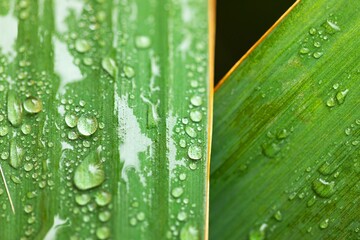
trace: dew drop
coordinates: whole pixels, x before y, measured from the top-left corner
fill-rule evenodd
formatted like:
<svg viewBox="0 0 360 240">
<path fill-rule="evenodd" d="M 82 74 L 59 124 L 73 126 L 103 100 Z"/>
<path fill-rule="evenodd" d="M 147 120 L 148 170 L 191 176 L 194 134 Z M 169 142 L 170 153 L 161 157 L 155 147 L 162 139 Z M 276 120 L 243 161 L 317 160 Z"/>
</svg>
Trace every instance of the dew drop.
<svg viewBox="0 0 360 240">
<path fill-rule="evenodd" d="M 96 236 L 99 237 L 97 238 L 102 240 L 104 239 L 108 239 L 110 236 L 110 232 L 109 228 L 104 226 L 105 227 L 101 227 L 97 228 L 96 232 Z"/>
<path fill-rule="evenodd" d="M 180 232 L 180 240 L 199 240 L 199 231 L 195 225 L 190 222 L 187 222 L 182 228 Z"/>
<path fill-rule="evenodd" d="M 77 132 L 73 131 L 70 131 L 68 134 L 68 139 L 73 140 L 79 139 L 78 138 L 79 136 Z"/>
<path fill-rule="evenodd" d="M 194 159 L 192 160 L 197 160 L 201 159 L 202 155 L 202 150 L 200 146 L 196 145 L 191 145 L 188 149 L 188 154 L 189 158 Z"/>
<path fill-rule="evenodd" d="M 94 116 L 88 115 L 85 114 L 80 117 L 78 121 L 77 128 L 80 134 L 84 136 L 89 136 L 95 133 L 98 127 L 98 122 L 96 118 Z"/>
<path fill-rule="evenodd" d="M 22 124 L 21 129 L 22 133 L 25 135 L 27 135 L 31 133 L 31 125 L 27 124 Z"/>
<path fill-rule="evenodd" d="M 274 214 L 274 218 L 278 221 L 282 221 L 282 213 L 279 211 L 278 211 Z"/>
<path fill-rule="evenodd" d="M 339 91 L 336 95 L 336 100 L 337 100 L 339 104 L 343 104 L 345 100 L 345 98 L 349 91 L 348 89 L 347 89 L 343 91 Z"/>
<path fill-rule="evenodd" d="M 7 126 L 1 126 L 0 129 L 0 136 L 5 136 L 8 134 L 8 130 L 9 131 Z"/>
<path fill-rule="evenodd" d="M 182 195 L 184 191 L 182 187 L 177 187 L 173 189 L 171 193 L 174 198 L 178 198 Z"/>
<path fill-rule="evenodd" d="M 30 213 L 34 210 L 33 209 L 32 205 L 25 205 L 24 208 L 25 213 Z"/>
<path fill-rule="evenodd" d="M 280 130 L 277 134 L 277 138 L 281 140 L 282 139 L 284 139 L 288 137 L 289 133 L 286 129 L 284 129 Z"/>
<path fill-rule="evenodd" d="M 110 219 L 111 215 L 112 214 L 108 211 L 105 211 L 98 214 L 100 215 L 98 217 L 101 222 L 106 222 Z"/>
<path fill-rule="evenodd" d="M 305 47 L 302 47 L 299 52 L 302 54 L 306 54 L 310 52 L 310 49 Z"/>
<path fill-rule="evenodd" d="M 317 59 L 321 58 L 323 54 L 322 52 L 315 52 L 313 55 L 314 58 Z"/>
<path fill-rule="evenodd" d="M 96 202 L 98 206 L 105 206 L 110 203 L 112 198 L 110 193 L 103 191 L 98 193 L 97 193 L 95 197 L 95 202 Z"/>
<path fill-rule="evenodd" d="M 149 37 L 148 36 L 140 35 L 142 36 L 137 36 L 135 39 L 135 44 L 137 48 L 144 49 L 150 47 L 151 43 L 151 41 Z"/>
<path fill-rule="evenodd" d="M 184 181 L 186 178 L 186 173 L 182 173 L 179 175 L 179 179 L 182 181 Z"/>
<path fill-rule="evenodd" d="M 24 170 L 27 172 L 31 171 L 33 168 L 33 164 L 31 163 L 25 163 L 24 166 Z"/>
<path fill-rule="evenodd" d="M 251 230 L 249 236 L 249 240 L 264 240 L 266 235 L 266 232 L 267 224 L 262 224 L 259 228 Z"/>
<path fill-rule="evenodd" d="M 319 178 L 315 180 L 314 179 L 312 186 L 313 189 L 317 195 L 324 198 L 328 198 L 334 194 L 335 192 L 335 183 L 334 181 L 328 182 L 320 178 Z"/>
<path fill-rule="evenodd" d="M 186 145 L 186 140 L 184 139 L 180 139 L 179 143 L 180 147 L 185 148 L 187 144 Z"/>
<path fill-rule="evenodd" d="M 22 105 L 20 100 L 17 96 L 14 91 L 10 90 L 8 93 L 7 100 L 7 111 L 8 119 L 11 124 L 16 127 L 20 125 L 22 123 L 23 115 L 23 110 Z"/>
<path fill-rule="evenodd" d="M 327 20 L 322 26 L 324 27 L 326 32 L 330 34 L 333 34 L 341 30 L 339 26 L 335 23 L 333 21 Z"/>
<path fill-rule="evenodd" d="M 83 206 L 89 203 L 91 199 L 91 197 L 87 194 L 79 194 L 75 196 L 75 200 L 78 205 Z"/>
<path fill-rule="evenodd" d="M 18 146 L 15 139 L 12 139 L 10 143 L 10 160 L 9 164 L 14 168 L 16 169 L 20 167 L 22 162 L 23 152 L 23 150 L 19 147 Z"/>
<path fill-rule="evenodd" d="M 328 99 L 326 103 L 327 106 L 330 107 L 334 107 L 335 105 L 335 99 L 332 97 Z"/>
<path fill-rule="evenodd" d="M 93 151 L 86 157 L 80 165 L 76 168 L 74 176 L 74 183 L 77 188 L 81 190 L 85 190 L 90 189 L 96 187 L 100 185 L 104 182 L 105 178 L 105 172 L 104 172 L 102 164 L 100 162 L 99 156 L 97 152 Z"/>
<path fill-rule="evenodd" d="M 274 158 L 280 151 L 281 149 L 279 145 L 275 143 L 271 143 L 269 144 L 263 144 L 262 147 L 262 151 L 264 155 L 270 158 Z"/>
<path fill-rule="evenodd" d="M 194 122 L 200 122 L 202 119 L 202 113 L 198 110 L 192 110 L 190 113 L 190 119 Z"/>
<path fill-rule="evenodd" d="M 125 65 L 123 68 L 124 73 L 127 78 L 129 78 L 129 79 L 134 77 L 135 75 L 135 70 L 130 66 Z"/>
<path fill-rule="evenodd" d="M 145 219 L 145 213 L 143 212 L 139 212 L 136 216 L 138 221 L 144 221 Z"/>
<path fill-rule="evenodd" d="M 326 229 L 328 227 L 329 223 L 329 219 L 324 219 L 326 220 L 321 221 L 319 225 L 320 228 L 322 229 Z"/>
<path fill-rule="evenodd" d="M 197 134 L 195 130 L 193 130 L 195 129 L 189 126 L 186 126 L 185 129 L 186 134 L 191 137 L 194 138 L 198 135 Z"/>
<path fill-rule="evenodd" d="M 10 177 L 13 182 L 17 184 L 20 184 L 21 182 L 20 178 L 14 175 L 10 175 L 12 176 Z"/>
<path fill-rule="evenodd" d="M 199 96 L 196 95 L 192 97 L 190 101 L 192 105 L 197 107 L 202 105 L 202 98 Z"/>
<path fill-rule="evenodd" d="M 186 213 L 182 211 L 183 212 L 179 212 L 177 216 L 177 219 L 180 221 L 185 221 L 187 217 L 187 214 Z"/>
<path fill-rule="evenodd" d="M 69 113 L 68 112 L 65 116 L 65 123 L 66 123 L 68 127 L 72 128 L 76 127 L 76 126 L 78 122 L 78 118 L 75 114 Z"/>
<path fill-rule="evenodd" d="M 41 112 L 43 108 L 43 106 L 42 102 L 39 98 L 33 97 L 28 97 L 24 102 L 23 106 L 24 106 L 25 111 L 29 112 L 27 113 L 32 113 L 32 114 Z"/>
<path fill-rule="evenodd" d="M 106 58 L 103 58 L 101 63 L 102 67 L 110 76 L 115 77 L 117 75 L 118 69 L 115 60 L 109 57 L 104 57 Z"/>
<path fill-rule="evenodd" d="M 75 43 L 75 48 L 78 52 L 83 53 L 89 51 L 91 47 L 88 41 L 83 39 L 77 39 Z"/>
</svg>

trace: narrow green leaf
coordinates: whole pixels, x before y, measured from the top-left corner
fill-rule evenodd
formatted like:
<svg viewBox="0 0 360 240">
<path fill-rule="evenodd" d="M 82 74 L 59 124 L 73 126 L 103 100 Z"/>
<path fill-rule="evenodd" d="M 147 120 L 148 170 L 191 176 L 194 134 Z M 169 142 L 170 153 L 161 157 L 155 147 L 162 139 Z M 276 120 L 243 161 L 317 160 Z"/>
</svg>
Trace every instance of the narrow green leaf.
<svg viewBox="0 0 360 240">
<path fill-rule="evenodd" d="M 30 1 L 0 0 L 0 122 L 0 168 L 1 172 L 0 193 L 0 239 L 8 240 L 19 239 L 180 239 L 206 239 L 207 178 L 210 101 L 208 3 L 204 0 L 163 0 L 159 1 L 137 0 L 60 0 Z M 192 128 L 192 135 L 186 134 L 185 128 Z M 16 206 L 14 215 L 11 206 Z"/>
<path fill-rule="evenodd" d="M 360 29 L 360 21 L 359 17 L 360 3 L 356 1 L 334 0 L 322 0 L 316 1 L 302 0 L 258 46 L 235 67 L 215 93 L 214 132 L 211 172 L 210 217 L 210 239 L 358 239 L 360 235 L 359 172 L 360 102 L 359 97 L 360 87 L 359 83 L 360 55 L 358 50 Z"/>
</svg>

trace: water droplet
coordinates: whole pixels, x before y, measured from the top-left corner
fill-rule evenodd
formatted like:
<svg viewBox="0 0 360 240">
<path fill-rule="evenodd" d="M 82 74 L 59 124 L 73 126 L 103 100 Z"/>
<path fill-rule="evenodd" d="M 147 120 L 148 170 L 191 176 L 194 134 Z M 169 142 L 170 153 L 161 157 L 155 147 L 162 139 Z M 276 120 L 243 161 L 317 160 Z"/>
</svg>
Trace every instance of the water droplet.
<svg viewBox="0 0 360 240">
<path fill-rule="evenodd" d="M 99 239 L 108 239 L 110 236 L 110 232 L 109 228 L 104 226 L 105 227 L 99 227 L 96 231 L 96 235 L 98 238 Z"/>
<path fill-rule="evenodd" d="M 322 57 L 323 53 L 321 52 L 315 52 L 313 55 L 313 57 L 316 59 L 320 59 L 318 58 Z"/>
<path fill-rule="evenodd" d="M 33 209 L 32 205 L 25 205 L 24 207 L 24 211 L 27 213 L 31 213 L 33 210 Z"/>
<path fill-rule="evenodd" d="M 180 221 L 185 221 L 187 217 L 187 214 L 186 213 L 182 211 L 183 212 L 179 212 L 177 216 L 177 219 Z"/>
<path fill-rule="evenodd" d="M 134 77 L 135 75 L 135 70 L 130 66 L 125 65 L 123 68 L 124 73 L 127 78 L 129 78 L 129 79 Z"/>
<path fill-rule="evenodd" d="M 24 170 L 28 172 L 32 170 L 33 168 L 33 164 L 31 163 L 25 163 L 24 166 Z"/>
<path fill-rule="evenodd" d="M 330 34 L 333 34 L 341 30 L 339 26 L 337 24 L 330 20 L 327 20 L 322 26 L 324 27 L 326 32 Z"/>
<path fill-rule="evenodd" d="M 68 127 L 72 128 L 76 127 L 76 126 L 78 122 L 78 118 L 75 114 L 69 113 L 68 112 L 65 116 L 65 123 L 66 123 Z"/>
<path fill-rule="evenodd" d="M 68 138 L 71 140 L 75 140 L 79 137 L 77 132 L 73 131 L 70 131 L 68 134 Z"/>
<path fill-rule="evenodd" d="M 314 180 L 312 186 L 313 190 L 318 194 L 318 196 L 325 198 L 329 198 L 331 196 L 335 193 L 335 183 L 334 181 L 328 182 L 320 178 Z"/>
<path fill-rule="evenodd" d="M 186 140 L 184 139 L 180 139 L 179 143 L 180 147 L 185 148 L 187 144 L 186 145 Z"/>
<path fill-rule="evenodd" d="M 192 170 L 196 170 L 197 168 L 197 164 L 193 162 L 189 164 L 189 168 Z"/>
<path fill-rule="evenodd" d="M 20 178 L 14 175 L 11 175 L 11 179 L 14 183 L 18 184 L 22 183 L 21 182 Z"/>
<path fill-rule="evenodd" d="M 336 95 L 336 98 L 339 104 L 343 104 L 345 100 L 345 98 L 349 91 L 347 88 L 346 90 L 338 92 Z"/>
<path fill-rule="evenodd" d="M 7 100 L 7 109 L 8 119 L 11 124 L 16 127 L 20 125 L 22 123 L 23 115 L 23 110 L 21 102 L 14 91 L 10 90 L 8 93 Z"/>
<path fill-rule="evenodd" d="M 27 111 L 29 113 L 38 113 L 42 111 L 43 107 L 42 101 L 39 99 L 35 97 L 28 97 L 24 102 L 23 106 L 24 106 L 25 111 Z"/>
<path fill-rule="evenodd" d="M 282 213 L 279 211 L 278 211 L 274 214 L 274 218 L 278 221 L 282 221 Z"/>
<path fill-rule="evenodd" d="M 330 107 L 334 107 L 335 105 L 335 99 L 332 97 L 328 99 L 326 103 L 327 106 Z"/>
<path fill-rule="evenodd" d="M 94 116 L 88 115 L 85 114 L 80 117 L 78 121 L 77 128 L 80 134 L 84 136 L 89 136 L 95 133 L 98 127 L 98 122 L 96 118 Z"/>
<path fill-rule="evenodd" d="M 99 220 L 102 222 L 106 222 L 110 219 L 111 215 L 112 214 L 108 211 L 104 211 L 100 213 L 99 214 Z"/>
<path fill-rule="evenodd" d="M 137 217 L 137 220 L 142 221 L 146 220 L 145 219 L 145 213 L 143 212 L 139 212 L 136 217 Z"/>
<path fill-rule="evenodd" d="M 329 223 L 329 219 L 324 219 L 326 220 L 321 221 L 319 225 L 320 228 L 322 229 L 326 229 L 328 227 Z"/>
<path fill-rule="evenodd" d="M 6 126 L 1 126 L 0 129 L 0 136 L 4 136 L 8 134 L 8 127 Z"/>
<path fill-rule="evenodd" d="M 263 144 L 262 147 L 262 151 L 264 155 L 270 158 L 274 158 L 280 151 L 281 149 L 279 145 L 275 143 L 271 143 L 269 144 Z"/>
<path fill-rule="evenodd" d="M 98 206 L 105 206 L 110 203 L 112 198 L 110 193 L 103 191 L 98 193 L 97 193 L 95 197 L 95 202 L 96 202 Z"/>
<path fill-rule="evenodd" d="M 182 227 L 180 234 L 180 240 L 198 240 L 200 239 L 199 235 L 199 231 L 195 225 L 193 223 L 189 222 Z"/>
<path fill-rule="evenodd" d="M 262 224 L 259 228 L 252 230 L 249 235 L 249 240 L 263 240 L 265 239 L 266 233 L 267 224 Z"/>
<path fill-rule="evenodd" d="M 89 51 L 91 47 L 88 41 L 84 39 L 77 39 L 75 43 L 75 48 L 78 52 L 83 53 Z"/>
<path fill-rule="evenodd" d="M 191 145 L 188 149 L 188 154 L 189 158 L 194 159 L 192 160 L 197 160 L 201 159 L 202 155 L 202 150 L 200 146 L 195 145 Z"/>
<path fill-rule="evenodd" d="M 131 226 L 136 226 L 137 222 L 137 219 L 133 217 L 132 217 L 129 222 Z"/>
<path fill-rule="evenodd" d="M 97 152 L 93 151 L 86 157 L 80 165 L 76 168 L 74 176 L 74 183 L 77 188 L 81 190 L 85 190 L 93 188 L 98 186 L 102 184 L 105 179 L 105 175 L 102 164 L 100 162 L 99 156 Z"/>
<path fill-rule="evenodd" d="M 179 179 L 182 181 L 184 181 L 186 178 L 186 173 L 182 173 L 179 175 Z"/>
<path fill-rule="evenodd" d="M 316 202 L 316 198 L 317 200 L 316 196 L 313 196 L 308 200 L 307 205 L 309 207 L 313 206 Z"/>
<path fill-rule="evenodd" d="M 178 198 L 182 195 L 184 191 L 183 188 L 179 187 L 177 187 L 173 189 L 171 193 L 174 198 Z"/>
<path fill-rule="evenodd" d="M 288 138 L 286 137 L 290 134 L 289 133 L 286 129 L 284 129 L 280 130 L 277 134 L 277 138 L 279 139 L 283 139 Z"/>
<path fill-rule="evenodd" d="M 305 47 L 303 47 L 298 51 L 302 54 L 306 54 L 310 52 L 310 49 Z"/>
<path fill-rule="evenodd" d="M 316 28 L 310 28 L 309 32 L 311 36 L 312 35 L 315 35 L 317 32 Z"/>
<path fill-rule="evenodd" d="M 118 69 L 116 64 L 115 60 L 109 57 L 104 57 L 106 58 L 103 58 L 101 63 L 102 67 L 109 75 L 113 77 L 117 76 Z"/>
<path fill-rule="evenodd" d="M 150 47 L 151 43 L 151 41 L 149 37 L 148 36 L 140 35 L 142 36 L 137 36 L 135 39 L 135 44 L 137 48 L 144 49 Z"/>
<path fill-rule="evenodd" d="M 321 43 L 317 41 L 315 42 L 314 43 L 314 47 L 318 47 L 317 48 L 321 47 Z"/>
<path fill-rule="evenodd" d="M 10 160 L 9 164 L 14 168 L 16 169 L 19 168 L 22 162 L 23 152 L 21 148 L 17 146 L 16 140 L 14 139 L 13 138 L 10 142 Z"/>
<path fill-rule="evenodd" d="M 202 98 L 199 96 L 196 95 L 192 97 L 190 101 L 192 105 L 197 107 L 202 105 Z"/>
<path fill-rule="evenodd" d="M 22 133 L 25 135 L 27 135 L 31 133 L 31 125 L 27 124 L 22 124 L 21 129 Z"/>
<path fill-rule="evenodd" d="M 195 130 L 193 130 L 195 129 L 189 126 L 186 126 L 185 129 L 186 134 L 191 137 L 194 138 L 198 135 L 197 134 Z"/>
<path fill-rule="evenodd" d="M 76 203 L 80 205 L 81 206 L 83 206 L 89 203 L 91 199 L 91 197 L 87 194 L 79 194 L 75 196 L 75 199 Z"/>
<path fill-rule="evenodd" d="M 326 161 L 319 167 L 318 171 L 323 175 L 329 175 L 333 173 L 337 169 L 339 165 L 333 162 Z"/>
<path fill-rule="evenodd" d="M 202 118 L 202 113 L 198 110 L 192 110 L 190 113 L 190 119 L 194 122 L 200 122 Z"/>
<path fill-rule="evenodd" d="M 339 85 L 338 83 L 337 83 L 333 85 L 333 89 L 336 90 L 338 89 Z"/>
</svg>

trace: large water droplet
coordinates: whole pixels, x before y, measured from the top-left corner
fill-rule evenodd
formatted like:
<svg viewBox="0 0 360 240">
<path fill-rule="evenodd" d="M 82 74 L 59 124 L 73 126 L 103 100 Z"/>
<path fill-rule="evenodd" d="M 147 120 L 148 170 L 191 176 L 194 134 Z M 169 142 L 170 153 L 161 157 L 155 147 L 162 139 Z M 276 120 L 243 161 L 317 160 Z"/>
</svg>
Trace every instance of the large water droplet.
<svg viewBox="0 0 360 240">
<path fill-rule="evenodd" d="M 39 99 L 35 97 L 28 97 L 24 102 L 23 106 L 24 106 L 25 111 L 27 111 L 29 113 L 38 113 L 42 111 L 43 107 L 42 101 Z"/>
<path fill-rule="evenodd" d="M 100 161 L 97 151 L 93 151 L 86 157 L 80 165 L 76 168 L 74 176 L 74 183 L 77 188 L 81 190 L 85 190 L 93 188 L 98 186 L 102 184 L 105 179 L 105 173 L 103 169 L 103 167 Z"/>
<path fill-rule="evenodd" d="M 100 221 L 102 222 L 106 222 L 110 219 L 111 215 L 112 214 L 108 211 L 106 211 L 99 213 L 99 217 L 98 215 Z"/>
<path fill-rule="evenodd" d="M 7 100 L 7 111 L 8 119 L 11 124 L 16 127 L 20 125 L 22 123 L 23 115 L 23 110 L 21 102 L 14 91 L 10 90 L 8 93 Z"/>
<path fill-rule="evenodd" d="M 79 118 L 77 126 L 79 133 L 84 136 L 89 136 L 95 133 L 98 127 L 98 123 L 97 119 L 93 116 L 85 114 L 86 115 L 83 115 Z"/>
<path fill-rule="evenodd" d="M 202 98 L 199 96 L 196 95 L 192 97 L 190 101 L 192 105 L 198 107 L 196 106 L 201 106 L 202 104 Z"/>
<path fill-rule="evenodd" d="M 96 231 L 96 235 L 100 240 L 107 239 L 110 237 L 110 232 L 109 228 L 104 226 L 105 227 L 99 227 Z"/>
<path fill-rule="evenodd" d="M 194 122 L 200 122 L 202 118 L 202 113 L 198 110 L 192 110 L 190 113 L 190 119 Z"/>
<path fill-rule="evenodd" d="M 188 154 L 189 158 L 194 159 L 192 160 L 197 160 L 201 159 L 202 155 L 202 150 L 200 146 L 196 145 L 191 145 L 188 149 Z"/>
<path fill-rule="evenodd" d="M 324 198 L 328 198 L 334 194 L 335 192 L 335 183 L 334 181 L 328 182 L 320 178 L 314 180 L 312 186 L 313 190 L 317 193 L 317 195 Z"/>
<path fill-rule="evenodd" d="M 194 130 L 195 129 L 187 125 L 185 128 L 185 131 L 187 135 L 193 138 L 195 138 L 197 135 L 196 131 Z"/>
</svg>

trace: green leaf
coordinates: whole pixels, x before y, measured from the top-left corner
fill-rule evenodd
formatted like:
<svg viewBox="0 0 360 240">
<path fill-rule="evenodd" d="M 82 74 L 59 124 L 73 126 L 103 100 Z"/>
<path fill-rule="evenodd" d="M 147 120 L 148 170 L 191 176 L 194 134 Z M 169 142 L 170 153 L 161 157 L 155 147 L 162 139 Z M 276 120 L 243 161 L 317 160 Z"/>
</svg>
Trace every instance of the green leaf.
<svg viewBox="0 0 360 240">
<path fill-rule="evenodd" d="M 217 89 L 214 99 L 214 138 L 212 151 L 210 205 L 210 239 L 358 239 L 360 235 L 359 172 L 360 103 L 359 99 L 360 87 L 359 83 L 360 55 L 358 50 L 360 29 L 360 20 L 358 16 L 360 3 L 355 1 L 335 0 L 321 0 L 317 1 L 303 0 L 273 28 L 257 46 L 236 65 Z"/>
<path fill-rule="evenodd" d="M 210 58 L 208 2 L 204 0 L 170 1 L 125 0 L 69 1 L 60 0 L 32 1 L 0 0 L 0 113 L 0 218 L 1 224 L 0 239 L 71 239 L 179 239 L 191 221 L 191 239 L 206 239 L 206 222 L 210 115 Z M 185 132 L 189 127 L 193 131 L 191 136 Z"/>
</svg>

